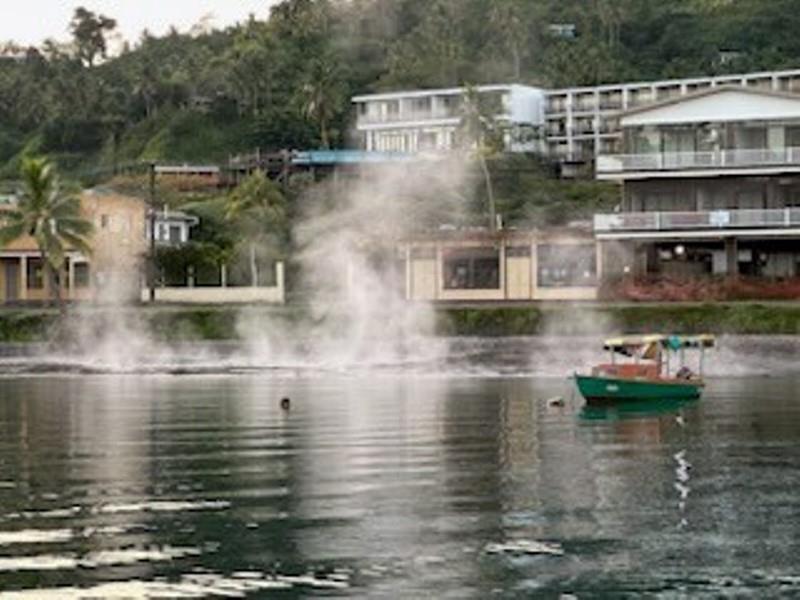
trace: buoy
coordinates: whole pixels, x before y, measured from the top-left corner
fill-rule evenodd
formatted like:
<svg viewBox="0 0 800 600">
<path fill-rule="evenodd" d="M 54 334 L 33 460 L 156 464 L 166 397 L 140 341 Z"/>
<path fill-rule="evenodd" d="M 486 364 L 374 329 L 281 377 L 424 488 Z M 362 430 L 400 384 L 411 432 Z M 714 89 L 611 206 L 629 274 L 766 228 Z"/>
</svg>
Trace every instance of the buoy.
<svg viewBox="0 0 800 600">
<path fill-rule="evenodd" d="M 286 397 L 285 397 L 281 399 L 280 404 L 281 408 L 284 410 L 289 410 L 291 406 L 291 402 L 290 398 Z"/>
</svg>

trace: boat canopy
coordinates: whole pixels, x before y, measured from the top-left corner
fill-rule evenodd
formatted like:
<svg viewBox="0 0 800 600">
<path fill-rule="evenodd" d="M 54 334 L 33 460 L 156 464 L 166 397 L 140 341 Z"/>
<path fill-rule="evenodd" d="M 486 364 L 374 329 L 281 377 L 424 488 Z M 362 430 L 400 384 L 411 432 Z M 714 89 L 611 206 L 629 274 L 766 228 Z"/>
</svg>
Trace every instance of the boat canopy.
<svg viewBox="0 0 800 600">
<path fill-rule="evenodd" d="M 669 335 L 654 335 L 623 337 L 606 340 L 603 349 L 628 356 L 640 355 L 644 358 L 654 358 L 661 349 L 676 351 L 687 348 L 694 349 L 712 348 L 715 344 L 714 336 L 706 334 L 693 336 Z"/>
</svg>

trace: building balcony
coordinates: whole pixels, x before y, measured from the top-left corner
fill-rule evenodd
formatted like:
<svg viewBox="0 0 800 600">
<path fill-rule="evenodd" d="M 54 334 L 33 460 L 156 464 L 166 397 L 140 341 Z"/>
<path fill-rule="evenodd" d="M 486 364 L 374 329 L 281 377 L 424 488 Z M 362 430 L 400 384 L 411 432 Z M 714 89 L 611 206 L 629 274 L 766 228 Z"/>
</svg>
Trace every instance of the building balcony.
<svg viewBox="0 0 800 600">
<path fill-rule="evenodd" d="M 693 234 L 719 236 L 740 234 L 746 232 L 756 235 L 774 234 L 781 235 L 793 230 L 797 233 L 800 228 L 800 208 L 782 208 L 780 209 L 760 209 L 724 210 L 681 212 L 649 212 L 606 214 L 599 214 L 594 216 L 594 232 L 600 238 L 611 239 L 645 237 L 668 237 L 672 234 L 680 234 L 687 237 Z"/>
<path fill-rule="evenodd" d="M 598 156 L 596 162 L 597 176 L 602 179 L 613 179 L 644 174 L 661 173 L 665 175 L 693 176 L 702 171 L 735 171 L 764 170 L 768 172 L 787 170 L 800 170 L 800 147 L 787 147 L 772 149 L 738 149 L 702 152 L 681 152 L 605 155 Z"/>
</svg>

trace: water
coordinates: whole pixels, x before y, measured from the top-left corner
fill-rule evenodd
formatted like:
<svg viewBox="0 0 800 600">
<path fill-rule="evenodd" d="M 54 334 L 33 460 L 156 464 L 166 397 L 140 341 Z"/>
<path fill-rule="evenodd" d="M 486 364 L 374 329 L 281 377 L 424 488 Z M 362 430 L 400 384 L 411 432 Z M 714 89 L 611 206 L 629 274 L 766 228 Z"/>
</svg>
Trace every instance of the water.
<svg viewBox="0 0 800 600">
<path fill-rule="evenodd" d="M 800 377 L 781 371 L 780 376 L 714 377 L 702 402 L 625 410 L 586 410 L 562 379 L 537 376 L 530 360 L 517 351 L 497 356 L 498 342 L 471 342 L 470 351 L 444 360 L 436 371 L 395 365 L 371 372 L 313 371 L 310 367 L 211 373 L 207 366 L 178 376 L 146 370 L 120 375 L 61 372 L 38 361 L 14 359 L 12 373 L 0 380 L 0 587 L 7 598 L 344 597 L 416 598 L 791 597 L 800 596 Z M 278 406 L 283 395 L 293 399 L 288 413 Z M 556 395 L 566 398 L 563 408 L 547 402 Z M 510 552 L 514 544 L 537 553 Z"/>
</svg>

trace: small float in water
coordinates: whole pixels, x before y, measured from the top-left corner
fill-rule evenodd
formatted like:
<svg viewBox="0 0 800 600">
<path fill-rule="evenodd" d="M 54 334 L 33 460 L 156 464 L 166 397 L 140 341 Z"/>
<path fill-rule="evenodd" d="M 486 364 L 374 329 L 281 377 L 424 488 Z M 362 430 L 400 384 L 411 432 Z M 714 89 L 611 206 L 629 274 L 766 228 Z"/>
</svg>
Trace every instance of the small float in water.
<svg viewBox="0 0 800 600">
<path fill-rule="evenodd" d="M 660 400 L 695 400 L 700 398 L 704 386 L 703 375 L 705 350 L 714 347 L 715 339 L 712 335 L 685 336 L 647 335 L 649 336 L 625 337 L 607 340 L 603 346 L 610 354 L 612 362 L 595 366 L 589 375 L 575 375 L 577 387 L 587 402 L 595 404 L 620 402 Z M 687 366 L 686 358 L 687 350 L 699 352 L 697 372 Z M 673 372 L 673 354 L 677 357 Z M 627 358 L 620 361 L 619 357 Z"/>
</svg>

